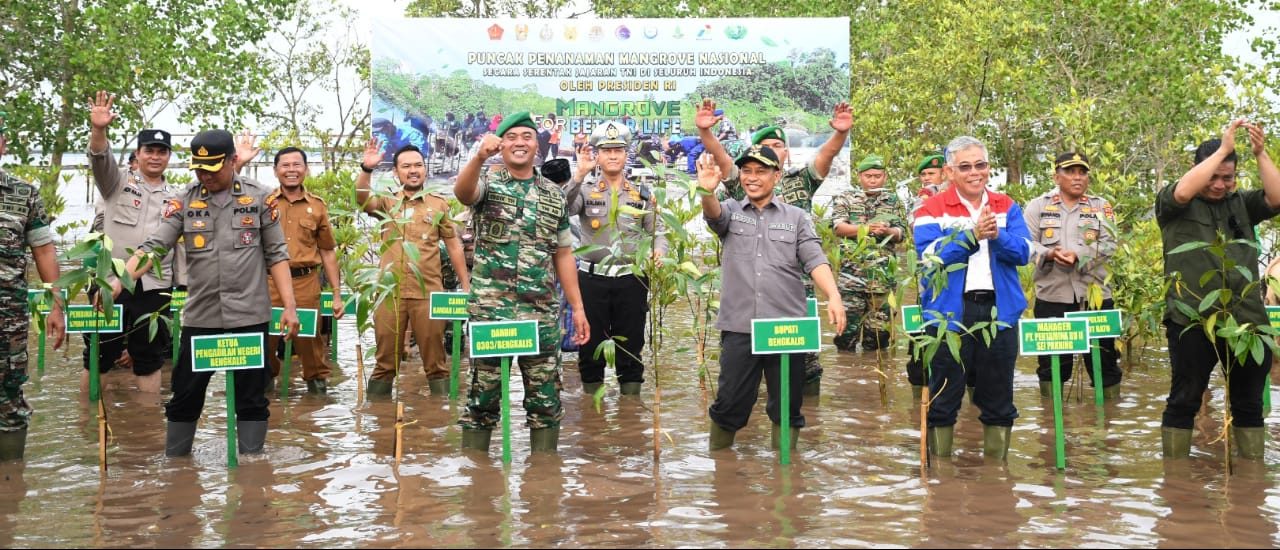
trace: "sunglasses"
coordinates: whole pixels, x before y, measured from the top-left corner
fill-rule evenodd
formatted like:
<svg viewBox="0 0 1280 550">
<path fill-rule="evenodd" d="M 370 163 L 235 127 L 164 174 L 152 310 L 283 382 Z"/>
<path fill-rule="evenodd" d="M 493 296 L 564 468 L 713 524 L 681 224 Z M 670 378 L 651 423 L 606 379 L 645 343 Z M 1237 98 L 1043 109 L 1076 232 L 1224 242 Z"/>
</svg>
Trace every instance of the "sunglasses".
<svg viewBox="0 0 1280 550">
<path fill-rule="evenodd" d="M 973 164 L 966 163 L 952 166 L 958 172 L 962 174 L 968 173 L 974 170 L 985 171 L 990 168 L 990 164 L 984 160 Z"/>
</svg>

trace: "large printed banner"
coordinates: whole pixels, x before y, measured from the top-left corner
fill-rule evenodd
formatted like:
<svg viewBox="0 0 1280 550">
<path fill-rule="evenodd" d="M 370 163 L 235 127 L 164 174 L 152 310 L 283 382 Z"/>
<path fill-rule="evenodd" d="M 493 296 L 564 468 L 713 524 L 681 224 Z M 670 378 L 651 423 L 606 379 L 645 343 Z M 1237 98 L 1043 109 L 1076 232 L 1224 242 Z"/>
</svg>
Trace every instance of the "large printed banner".
<svg viewBox="0 0 1280 550">
<path fill-rule="evenodd" d="M 596 124 L 609 119 L 625 121 L 637 138 L 635 148 L 653 158 L 662 158 L 679 143 L 684 154 L 696 147 L 695 101 L 711 96 L 724 111 L 725 121 L 712 132 L 739 148 L 755 128 L 776 124 L 785 127 L 792 149 L 817 148 L 830 134 L 828 123 L 834 105 L 849 98 L 848 18 L 771 19 L 658 19 L 572 20 L 397 19 L 376 21 L 372 30 L 374 130 L 386 141 L 384 163 L 402 145 L 410 142 L 429 151 L 432 177 L 454 174 L 478 138 L 496 128 L 502 116 L 519 111 L 531 111 L 539 128 L 539 159 L 573 156 L 575 139 L 583 142 Z M 686 167 L 678 152 L 666 161 Z"/>
</svg>

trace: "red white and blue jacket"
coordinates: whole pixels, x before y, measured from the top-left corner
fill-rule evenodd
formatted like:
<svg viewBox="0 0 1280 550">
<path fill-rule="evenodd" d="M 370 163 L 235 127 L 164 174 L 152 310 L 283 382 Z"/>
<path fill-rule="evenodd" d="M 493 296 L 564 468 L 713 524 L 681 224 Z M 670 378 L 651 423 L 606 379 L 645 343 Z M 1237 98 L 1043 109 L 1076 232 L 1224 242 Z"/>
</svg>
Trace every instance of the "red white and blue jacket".
<svg viewBox="0 0 1280 550">
<path fill-rule="evenodd" d="M 941 193 L 927 199 L 915 213 L 914 226 L 914 239 L 922 271 L 921 309 L 925 320 L 947 319 L 952 330 L 962 330 L 963 296 L 969 259 L 979 248 L 973 229 L 976 221 L 959 197 L 957 189 L 953 184 Z M 1000 328 L 1015 328 L 1027 305 L 1017 267 L 1029 263 L 1031 246 L 1029 233 L 1020 208 L 1008 195 L 987 191 L 987 205 L 996 217 L 999 233 L 997 238 L 989 242 L 988 247 L 996 305 L 996 319 L 1008 325 Z M 948 281 L 935 296 L 930 274 L 936 276 L 946 275 Z M 932 270 L 926 256 L 935 255 L 941 259 L 944 267 Z M 966 267 L 947 272 L 946 267 L 958 264 Z"/>
</svg>

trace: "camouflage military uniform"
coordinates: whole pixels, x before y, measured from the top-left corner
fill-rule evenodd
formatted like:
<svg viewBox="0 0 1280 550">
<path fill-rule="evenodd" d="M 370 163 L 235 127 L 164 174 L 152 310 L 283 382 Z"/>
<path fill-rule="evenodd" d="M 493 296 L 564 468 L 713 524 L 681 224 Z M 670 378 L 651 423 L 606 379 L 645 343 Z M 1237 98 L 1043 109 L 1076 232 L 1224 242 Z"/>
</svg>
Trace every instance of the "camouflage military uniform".
<svg viewBox="0 0 1280 550">
<path fill-rule="evenodd" d="M 833 340 L 840 350 L 853 350 L 860 338 L 865 349 L 877 349 L 887 338 L 891 314 L 886 297 L 892 286 L 893 274 L 888 272 L 890 258 L 895 252 L 896 244 L 870 245 L 876 248 L 868 254 L 852 254 L 857 242 L 857 238 L 846 238 L 842 244 L 841 265 L 838 280 L 838 286 L 846 308 L 848 321 L 845 331 Z M 860 226 L 876 221 L 885 223 L 904 232 L 906 225 L 899 201 L 894 193 L 885 190 L 869 194 L 859 186 L 843 192 L 832 201 L 832 226 L 845 222 Z"/>
<path fill-rule="evenodd" d="M 560 340 L 559 309 L 553 258 L 557 248 L 572 246 L 564 197 L 558 186 L 537 174 L 532 180 L 515 180 L 503 169 L 496 169 L 481 180 L 480 199 L 473 205 L 476 234 L 475 268 L 471 276 L 470 319 L 474 321 L 535 320 L 538 324 L 540 355 L 520 357 L 519 364 L 524 385 L 527 422 L 531 429 L 556 428 L 564 414 L 560 401 L 561 373 L 557 353 Z M 465 429 L 492 430 L 499 421 L 501 392 L 500 359 L 472 359 L 468 406 L 460 422 Z"/>
<path fill-rule="evenodd" d="M 26 276 L 27 248 L 46 245 L 53 242 L 44 206 L 35 187 L 0 171 L 0 431 L 8 432 L 22 430 L 27 427 L 32 410 L 25 400 L 21 386 L 27 379 L 27 334 L 29 322 Z"/>
</svg>

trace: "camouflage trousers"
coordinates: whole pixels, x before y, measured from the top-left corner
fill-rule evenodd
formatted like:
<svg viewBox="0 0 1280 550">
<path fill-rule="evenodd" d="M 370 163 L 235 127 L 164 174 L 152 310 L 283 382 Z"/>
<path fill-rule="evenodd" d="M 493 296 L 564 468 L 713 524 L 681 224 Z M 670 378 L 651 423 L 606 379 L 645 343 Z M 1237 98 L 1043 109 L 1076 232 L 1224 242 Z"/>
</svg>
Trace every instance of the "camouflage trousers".
<svg viewBox="0 0 1280 550">
<path fill-rule="evenodd" d="M 560 363 L 555 353 L 535 356 L 527 356 L 519 358 L 519 366 L 524 388 L 523 405 L 526 411 L 526 424 L 531 429 L 558 427 L 564 414 L 560 398 L 562 388 Z M 501 421 L 501 359 L 486 359 L 472 359 L 471 364 L 471 381 L 468 393 L 468 405 L 459 423 L 466 429 L 493 430 Z"/>
<path fill-rule="evenodd" d="M 887 347 L 891 317 L 886 293 L 875 293 L 862 288 L 848 288 L 841 286 L 841 297 L 845 307 L 847 323 L 844 332 L 834 338 L 833 342 L 841 351 L 853 351 L 860 340 L 865 351 Z"/>
<path fill-rule="evenodd" d="M 27 335 L 28 323 L 25 314 L 17 321 L 10 319 L 12 323 L 6 330 L 0 332 L 0 432 L 16 431 L 27 428 L 32 411 L 23 394 L 22 385 L 28 380 L 27 371 L 28 358 L 27 345 Z"/>
<path fill-rule="evenodd" d="M 820 381 L 824 370 L 819 362 L 817 353 L 808 353 L 804 355 L 804 362 L 805 382 L 808 384 Z M 815 296 L 813 283 L 811 278 L 806 277 L 804 280 L 807 298 L 814 298 Z"/>
</svg>

